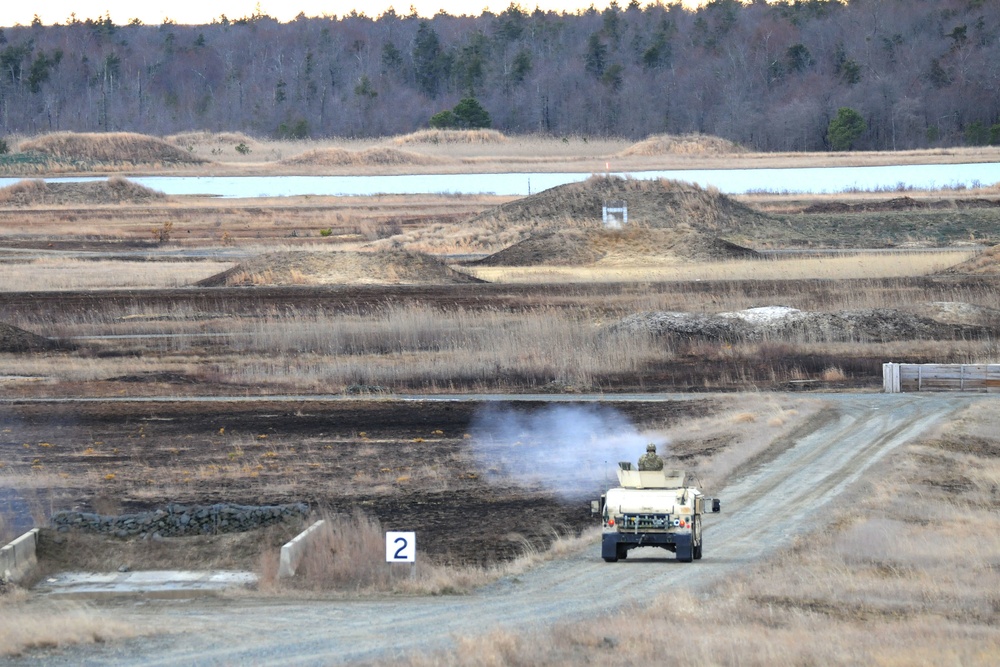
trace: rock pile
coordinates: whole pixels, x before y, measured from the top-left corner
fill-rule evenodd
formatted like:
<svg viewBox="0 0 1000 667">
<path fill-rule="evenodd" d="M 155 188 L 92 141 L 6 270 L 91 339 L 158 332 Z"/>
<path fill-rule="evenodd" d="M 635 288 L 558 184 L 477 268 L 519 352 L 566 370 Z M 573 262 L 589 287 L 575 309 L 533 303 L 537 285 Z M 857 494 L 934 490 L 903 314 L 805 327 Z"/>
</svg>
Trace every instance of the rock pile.
<svg viewBox="0 0 1000 667">
<path fill-rule="evenodd" d="M 188 506 L 177 504 L 167 505 L 165 509 L 117 516 L 104 516 L 93 513 L 70 511 L 56 512 L 51 519 L 52 524 L 59 532 L 74 529 L 109 534 L 122 538 L 136 536 L 153 538 L 187 536 L 247 531 L 291 519 L 305 518 L 309 513 L 309 507 L 303 503 L 263 506 L 254 506 L 220 503 L 209 506 Z"/>
<path fill-rule="evenodd" d="M 656 336 L 673 336 L 727 341 L 796 340 L 820 342 L 856 341 L 883 342 L 900 340 L 968 338 L 995 335 L 996 328 L 989 326 L 943 322 L 893 309 L 844 310 L 830 313 L 804 311 L 783 306 L 768 306 L 710 315 L 693 313 L 662 311 L 638 313 L 624 318 L 609 328 L 609 333 L 646 333 Z"/>
</svg>

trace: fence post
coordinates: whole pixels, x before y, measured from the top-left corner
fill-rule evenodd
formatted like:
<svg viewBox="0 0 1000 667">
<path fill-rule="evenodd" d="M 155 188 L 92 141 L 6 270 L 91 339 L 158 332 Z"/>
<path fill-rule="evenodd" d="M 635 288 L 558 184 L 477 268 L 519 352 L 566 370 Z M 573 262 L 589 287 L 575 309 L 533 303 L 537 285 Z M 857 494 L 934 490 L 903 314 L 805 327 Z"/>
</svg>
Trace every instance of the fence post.
<svg viewBox="0 0 1000 667">
<path fill-rule="evenodd" d="M 901 389 L 900 372 L 900 364 L 891 362 L 887 363 L 883 363 L 883 389 L 885 393 L 900 393 Z"/>
</svg>

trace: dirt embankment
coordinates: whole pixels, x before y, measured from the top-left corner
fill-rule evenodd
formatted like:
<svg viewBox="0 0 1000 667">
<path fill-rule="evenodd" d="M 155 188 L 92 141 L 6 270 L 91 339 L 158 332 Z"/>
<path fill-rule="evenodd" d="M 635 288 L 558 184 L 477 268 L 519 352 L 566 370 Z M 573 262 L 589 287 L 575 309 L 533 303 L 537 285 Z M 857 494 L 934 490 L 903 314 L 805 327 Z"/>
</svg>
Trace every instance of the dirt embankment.
<svg viewBox="0 0 1000 667">
<path fill-rule="evenodd" d="M 662 134 L 654 135 L 634 144 L 620 153 L 621 156 L 694 155 L 722 155 L 749 152 L 746 148 L 732 141 L 717 136 L 694 133 L 681 135 Z"/>
<path fill-rule="evenodd" d="M 83 133 L 61 132 L 41 136 L 21 143 L 19 147 L 20 152 L 39 154 L 58 159 L 118 164 L 176 165 L 204 163 L 204 160 L 158 137 L 126 132 L 98 133 Z"/>
<path fill-rule="evenodd" d="M 842 202 L 825 202 L 813 204 L 803 209 L 802 213 L 810 214 L 819 213 L 860 213 L 883 212 L 918 210 L 937 210 L 983 208 L 993 208 L 1000 207 L 1000 201 L 989 199 L 953 199 L 926 201 L 904 196 L 880 201 L 872 201 L 853 204 Z"/>
<path fill-rule="evenodd" d="M 0 206 L 21 207 L 55 205 L 76 205 L 137 204 L 166 200 L 166 194 L 143 186 L 121 177 L 113 176 L 105 181 L 73 183 L 51 183 L 40 180 L 24 180 L 4 188 L 0 189 Z"/>
<path fill-rule="evenodd" d="M 560 186 L 496 208 L 472 219 L 471 223 L 489 227 L 521 226 L 528 232 L 527 237 L 478 263 L 493 266 L 525 266 L 551 263 L 565 265 L 641 262 L 650 258 L 700 260 L 752 255 L 753 251 L 737 243 L 741 230 L 777 224 L 774 220 L 716 191 L 681 182 L 663 180 L 647 181 L 597 176 L 583 182 Z M 628 211 L 628 223 L 621 229 L 606 229 L 603 222 L 604 205 L 624 201 Z"/>
<path fill-rule="evenodd" d="M 482 281 L 450 268 L 443 263 L 426 255 L 390 250 L 374 252 L 283 252 L 265 254 L 239 264 L 231 269 L 196 283 L 201 287 L 232 286 L 317 285 L 346 285 L 385 284 L 408 285 L 469 283 Z"/>
<path fill-rule="evenodd" d="M 67 345 L 59 341 L 44 337 L 5 323 L 0 322 L 0 353 L 18 353 L 65 349 Z"/>
<path fill-rule="evenodd" d="M 920 339 L 961 339 L 973 337 L 996 336 L 1000 331 L 1000 311 L 965 304 L 940 302 L 926 305 L 919 314 L 890 309 L 843 310 L 834 312 L 809 312 L 783 306 L 759 307 L 733 312 L 706 314 L 661 311 L 640 313 L 628 316 L 608 328 L 609 333 L 626 333 L 646 332 L 655 336 L 674 336 L 731 341 L 762 340 L 800 340 L 829 342 L 852 341 L 883 342 Z"/>
<path fill-rule="evenodd" d="M 294 166 L 386 166 L 409 165 L 429 165 L 443 163 L 444 159 L 389 147 L 375 147 L 359 151 L 354 151 L 341 148 L 330 148 L 313 150 L 281 161 L 280 164 Z"/>
<path fill-rule="evenodd" d="M 944 275 L 1000 275 L 1000 245 L 995 245 L 988 248 L 968 261 L 958 264 L 942 271 L 940 273 Z"/>
</svg>

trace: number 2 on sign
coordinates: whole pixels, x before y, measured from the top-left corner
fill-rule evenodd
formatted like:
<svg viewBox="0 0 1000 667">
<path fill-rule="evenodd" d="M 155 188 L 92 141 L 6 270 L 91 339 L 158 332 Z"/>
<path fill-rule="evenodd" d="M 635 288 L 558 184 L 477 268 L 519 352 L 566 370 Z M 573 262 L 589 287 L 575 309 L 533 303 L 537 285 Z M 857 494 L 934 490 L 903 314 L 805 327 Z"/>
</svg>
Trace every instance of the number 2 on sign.
<svg viewBox="0 0 1000 667">
<path fill-rule="evenodd" d="M 415 532 L 386 531 L 386 562 L 407 562 L 411 563 L 415 562 L 416 548 Z"/>
<path fill-rule="evenodd" d="M 392 543 L 400 545 L 394 554 L 393 558 L 398 560 L 406 558 L 403 554 L 408 545 L 408 543 L 406 539 L 402 537 L 398 537 Z"/>
</svg>

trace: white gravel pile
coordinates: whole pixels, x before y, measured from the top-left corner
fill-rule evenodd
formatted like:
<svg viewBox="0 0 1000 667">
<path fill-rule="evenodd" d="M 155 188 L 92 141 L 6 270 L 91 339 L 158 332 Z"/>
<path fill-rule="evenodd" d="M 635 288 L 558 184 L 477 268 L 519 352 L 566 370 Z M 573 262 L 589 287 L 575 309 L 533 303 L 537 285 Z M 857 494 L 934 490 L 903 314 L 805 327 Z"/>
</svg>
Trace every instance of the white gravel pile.
<svg viewBox="0 0 1000 667">
<path fill-rule="evenodd" d="M 785 306 L 764 306 L 710 315 L 669 311 L 658 311 L 633 314 L 608 327 L 608 334 L 640 334 L 734 341 L 787 340 L 802 342 L 880 342 L 919 339 L 944 339 L 995 336 L 1000 330 L 1000 318 L 994 323 L 946 321 L 892 309 L 845 310 L 833 312 L 809 312 Z"/>
</svg>

